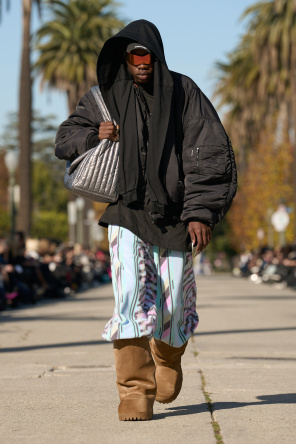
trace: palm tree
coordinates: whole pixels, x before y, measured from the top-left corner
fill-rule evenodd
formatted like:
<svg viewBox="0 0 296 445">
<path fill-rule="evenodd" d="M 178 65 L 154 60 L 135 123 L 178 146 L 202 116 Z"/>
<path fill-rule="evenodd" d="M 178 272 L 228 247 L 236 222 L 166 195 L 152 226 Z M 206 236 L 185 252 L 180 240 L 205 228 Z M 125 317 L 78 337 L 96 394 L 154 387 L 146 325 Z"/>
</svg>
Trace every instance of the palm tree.
<svg viewBox="0 0 296 445">
<path fill-rule="evenodd" d="M 49 89 L 63 90 L 67 93 L 69 113 L 74 110 L 80 98 L 89 88 L 97 83 L 96 76 L 96 64 L 98 55 L 105 41 L 125 25 L 116 16 L 114 10 L 115 4 L 113 0 L 71 0 L 64 2 L 57 0 L 53 0 L 52 20 L 44 24 L 37 32 L 35 47 L 40 54 L 35 65 L 37 72 L 41 74 L 41 82 L 42 86 L 46 85 Z"/>
<path fill-rule="evenodd" d="M 96 71 L 96 66 L 98 55 L 105 41 L 120 29 L 125 24 L 117 18 L 115 12 L 115 4 L 113 0 L 70 0 L 66 2 L 54 0 L 50 3 L 53 5 L 52 20 L 44 24 L 36 33 L 35 49 L 40 53 L 35 65 L 36 72 L 41 74 L 41 85 L 53 89 L 65 91 L 67 95 L 69 114 L 73 112 L 81 97 L 93 85 L 97 84 Z M 86 201 L 84 209 L 84 218 L 91 206 L 90 202 Z M 87 234 L 85 229 L 83 237 L 86 245 Z M 69 194 L 70 201 L 75 198 L 73 194 Z"/>
<path fill-rule="evenodd" d="M 40 13 L 40 6 L 41 0 L 22 0 L 22 29 L 23 33 L 22 38 L 21 67 L 20 74 L 19 97 L 19 138 L 20 160 L 20 166 L 19 181 L 21 193 L 20 200 L 20 207 L 18 221 L 18 228 L 23 231 L 26 235 L 29 235 L 31 226 L 31 210 L 32 206 L 31 189 L 31 129 L 32 87 L 30 53 L 30 34 L 32 6 L 34 2 L 37 5 Z M 2 8 L 2 1 L 0 0 L 0 13 Z M 8 9 L 10 4 L 9 0 L 6 2 Z"/>
<path fill-rule="evenodd" d="M 247 162 L 247 152 L 254 144 L 258 136 L 259 130 L 258 126 L 259 122 L 259 116 L 261 123 L 264 115 L 264 102 L 258 101 L 258 85 L 259 71 L 258 67 L 254 62 L 250 49 L 250 43 L 248 38 L 244 38 L 238 48 L 232 53 L 228 54 L 228 60 L 226 63 L 216 62 L 216 75 L 218 80 L 214 92 L 214 96 L 218 100 L 218 108 L 224 108 L 226 111 L 224 119 L 225 125 L 230 131 L 232 142 L 235 147 L 239 147 L 238 156 L 238 163 L 240 172 L 245 170 Z M 248 130 L 252 127 L 252 131 Z"/>
<path fill-rule="evenodd" d="M 236 50 L 228 55 L 228 60 L 225 64 L 220 62 L 216 63 L 216 72 L 218 80 L 214 93 L 215 97 L 219 99 L 218 107 L 226 107 L 225 125 L 231 130 L 231 134 L 234 146 L 239 147 L 239 168 L 241 172 L 245 171 L 247 164 L 247 157 L 248 151 L 254 147 L 259 138 L 262 131 L 274 121 L 274 115 L 278 114 L 279 118 L 283 117 L 283 112 L 279 113 L 283 106 L 282 94 L 283 84 L 280 88 L 279 81 L 280 74 L 276 72 L 265 73 L 255 55 L 253 49 L 253 34 L 247 33 L 243 38 Z"/>
<path fill-rule="evenodd" d="M 228 56 L 228 62 L 224 64 L 217 64 L 218 82 L 215 94 L 220 98 L 220 105 L 227 105 L 226 122 L 234 132 L 236 141 L 245 159 L 245 148 L 252 147 L 262 131 L 270 125 L 276 115 L 286 130 L 294 147 L 294 172 L 296 173 L 296 32 L 296 0 L 272 0 L 268 1 L 261 1 L 248 8 L 241 18 L 249 18 L 248 28 L 236 51 Z M 294 209 L 296 214 L 296 174 L 294 174 Z M 294 219 L 296 241 L 296 215 Z M 252 140 L 247 136 L 252 134 Z M 245 168 L 246 162 L 241 162 Z"/>
<path fill-rule="evenodd" d="M 296 0 L 276 0 L 267 2 L 262 1 L 248 8 L 243 15 L 251 17 L 248 33 L 252 36 L 252 50 L 255 60 L 259 67 L 260 71 L 261 85 L 269 78 L 269 83 L 274 89 L 274 101 L 279 106 L 288 106 L 288 111 L 286 114 L 288 121 L 286 123 L 294 150 L 293 158 L 294 178 L 294 237 L 296 241 Z"/>
<path fill-rule="evenodd" d="M 21 68 L 19 94 L 19 134 L 20 156 L 20 172 L 19 179 L 21 194 L 21 200 L 19 210 L 19 220 L 18 225 L 20 230 L 24 231 L 26 235 L 30 235 L 31 225 L 32 201 L 31 178 L 32 173 L 31 162 L 31 131 L 32 109 L 32 85 L 31 72 L 30 49 L 30 32 L 31 26 L 32 0 L 23 0 L 22 4 L 23 12 L 23 32 L 22 47 Z M 40 9 L 40 0 L 35 0 L 35 1 Z"/>
</svg>

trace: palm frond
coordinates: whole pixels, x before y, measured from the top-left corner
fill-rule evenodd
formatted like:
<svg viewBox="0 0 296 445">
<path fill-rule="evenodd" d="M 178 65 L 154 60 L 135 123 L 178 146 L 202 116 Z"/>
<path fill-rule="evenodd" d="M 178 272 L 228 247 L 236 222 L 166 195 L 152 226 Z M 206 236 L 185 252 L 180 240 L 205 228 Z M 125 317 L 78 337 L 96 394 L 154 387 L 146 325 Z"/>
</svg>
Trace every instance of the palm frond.
<svg viewBox="0 0 296 445">
<path fill-rule="evenodd" d="M 96 64 L 98 55 L 105 41 L 125 25 L 117 18 L 115 10 L 116 3 L 112 0 L 70 0 L 66 3 L 60 0 L 47 0 L 45 4 L 49 7 L 50 20 L 41 26 L 33 38 L 33 46 L 39 54 L 34 66 L 34 75 L 40 75 L 42 88 L 65 90 L 69 96 L 73 96 L 68 107 L 73 109 L 73 102 L 77 103 L 79 98 L 92 86 L 96 83 Z"/>
</svg>

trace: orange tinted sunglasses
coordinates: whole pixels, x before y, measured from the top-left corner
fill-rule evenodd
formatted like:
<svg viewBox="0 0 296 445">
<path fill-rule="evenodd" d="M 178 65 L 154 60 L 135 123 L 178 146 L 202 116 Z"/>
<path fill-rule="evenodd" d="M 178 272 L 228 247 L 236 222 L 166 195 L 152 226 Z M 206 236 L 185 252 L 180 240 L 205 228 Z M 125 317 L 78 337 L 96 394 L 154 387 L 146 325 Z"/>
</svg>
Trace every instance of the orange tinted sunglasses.
<svg viewBox="0 0 296 445">
<path fill-rule="evenodd" d="M 139 55 L 131 53 L 127 52 L 129 53 L 126 53 L 126 59 L 128 63 L 135 66 L 143 64 L 149 65 L 152 61 L 152 57 L 151 54 L 148 53 L 144 55 Z"/>
</svg>

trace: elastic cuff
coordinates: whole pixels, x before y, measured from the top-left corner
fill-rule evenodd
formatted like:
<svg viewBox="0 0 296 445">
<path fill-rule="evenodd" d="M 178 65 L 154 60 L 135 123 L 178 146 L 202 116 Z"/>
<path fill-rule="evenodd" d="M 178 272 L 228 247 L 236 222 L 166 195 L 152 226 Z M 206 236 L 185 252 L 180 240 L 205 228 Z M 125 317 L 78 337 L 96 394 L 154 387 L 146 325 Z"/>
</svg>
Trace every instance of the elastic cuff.
<svg viewBox="0 0 296 445">
<path fill-rule="evenodd" d="M 207 221 L 202 220 L 198 218 L 190 218 L 185 221 L 185 222 L 187 225 L 191 222 L 199 222 L 204 224 L 211 228 L 213 231 L 214 225 L 215 224 L 210 223 Z"/>
</svg>

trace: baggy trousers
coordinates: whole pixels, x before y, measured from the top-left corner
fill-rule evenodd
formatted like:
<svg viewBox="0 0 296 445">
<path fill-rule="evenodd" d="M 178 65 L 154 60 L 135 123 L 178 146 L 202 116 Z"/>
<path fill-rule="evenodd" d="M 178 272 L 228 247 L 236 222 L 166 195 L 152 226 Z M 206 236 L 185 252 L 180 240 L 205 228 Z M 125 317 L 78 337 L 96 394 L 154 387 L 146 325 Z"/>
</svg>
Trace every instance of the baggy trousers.
<svg viewBox="0 0 296 445">
<path fill-rule="evenodd" d="M 193 333 L 198 324 L 198 316 L 196 312 L 196 286 L 192 263 L 192 252 L 181 252 L 157 247 L 143 241 L 127 229 L 113 225 L 109 225 L 108 234 L 110 249 L 112 280 L 115 298 L 115 307 L 113 315 L 105 327 L 102 336 L 105 340 L 109 341 L 147 336 L 149 338 L 154 337 L 174 347 L 181 347 Z"/>
</svg>

